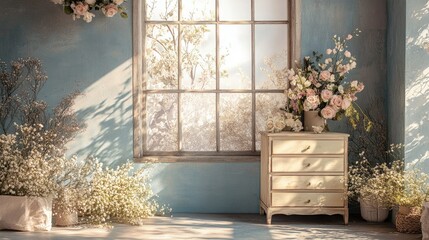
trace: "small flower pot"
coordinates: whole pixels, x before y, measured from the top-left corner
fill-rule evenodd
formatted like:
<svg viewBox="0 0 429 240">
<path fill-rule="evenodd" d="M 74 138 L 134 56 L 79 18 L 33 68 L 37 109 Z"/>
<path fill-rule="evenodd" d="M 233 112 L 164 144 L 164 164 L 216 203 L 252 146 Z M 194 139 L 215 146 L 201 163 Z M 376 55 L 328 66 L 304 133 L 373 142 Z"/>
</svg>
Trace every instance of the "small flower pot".
<svg viewBox="0 0 429 240">
<path fill-rule="evenodd" d="M 66 226 L 70 226 L 78 224 L 78 215 L 77 211 L 69 212 L 58 211 L 53 217 L 53 221 L 55 226 L 63 227 Z"/>
<path fill-rule="evenodd" d="M 388 217 L 389 213 L 389 209 L 385 207 L 380 205 L 376 202 L 361 199 L 359 200 L 360 204 L 361 215 L 363 219 L 369 222 L 381 222 L 385 221 Z"/>
<path fill-rule="evenodd" d="M 16 196 L 0 195 L 0 229 L 5 229 L 23 231 L 47 231 L 51 230 L 52 224 L 52 198 L 46 197 L 38 197 Z"/>
</svg>

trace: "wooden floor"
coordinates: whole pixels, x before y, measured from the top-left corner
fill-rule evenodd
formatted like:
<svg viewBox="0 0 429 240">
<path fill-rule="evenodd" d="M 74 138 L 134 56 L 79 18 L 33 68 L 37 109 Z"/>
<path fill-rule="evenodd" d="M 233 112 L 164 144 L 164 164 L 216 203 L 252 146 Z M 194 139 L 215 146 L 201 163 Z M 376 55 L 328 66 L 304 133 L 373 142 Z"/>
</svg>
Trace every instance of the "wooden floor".
<svg viewBox="0 0 429 240">
<path fill-rule="evenodd" d="M 156 217 L 145 220 L 145 224 L 141 226 L 115 225 L 111 227 L 98 228 L 83 226 L 60 228 L 54 228 L 49 232 L 26 232 L 0 231 L 0 240 L 9 239 L 56 239 L 60 240 L 85 239 L 146 239 L 150 240 L 163 239 L 173 239 L 177 240 L 184 239 L 253 239 L 257 240 L 272 239 L 352 239 L 378 239 L 395 240 L 422 239 L 422 234 L 399 234 L 390 223 L 366 223 L 358 217 L 351 217 L 349 226 L 342 225 L 342 216 L 274 216 L 272 225 L 265 225 L 265 216 L 254 214 L 178 214 L 171 217 Z"/>
</svg>

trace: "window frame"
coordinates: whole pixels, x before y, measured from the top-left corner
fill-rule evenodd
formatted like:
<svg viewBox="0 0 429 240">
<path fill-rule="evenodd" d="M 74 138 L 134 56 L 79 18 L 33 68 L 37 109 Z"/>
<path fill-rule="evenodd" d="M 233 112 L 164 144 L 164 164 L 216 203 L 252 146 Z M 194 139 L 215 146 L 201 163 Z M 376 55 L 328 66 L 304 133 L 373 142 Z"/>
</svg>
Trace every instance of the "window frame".
<svg viewBox="0 0 429 240">
<path fill-rule="evenodd" d="M 214 21 L 186 21 L 186 24 L 202 24 L 206 23 L 218 25 L 221 24 L 250 24 L 252 36 L 252 89 L 237 90 L 219 89 L 219 76 L 216 76 L 216 89 L 210 90 L 190 90 L 180 89 L 180 81 L 179 84 L 179 89 L 169 90 L 164 90 L 161 92 L 189 92 L 216 93 L 216 152 L 206 152 L 202 151 L 194 152 L 157 152 L 151 151 L 152 155 L 144 155 L 145 130 L 144 125 L 146 118 L 143 84 L 143 76 L 145 29 L 145 1 L 133 1 L 133 33 L 132 82 L 133 106 L 133 156 L 135 162 L 244 162 L 254 162 L 260 160 L 260 152 L 255 149 L 255 137 L 256 93 L 270 93 L 283 92 L 283 90 L 268 90 L 255 88 L 255 49 L 254 45 L 255 37 L 255 28 L 256 24 L 273 23 L 286 23 L 289 27 L 288 32 L 289 46 L 288 50 L 290 53 L 288 61 L 289 65 L 295 61 L 300 59 L 301 27 L 301 19 L 300 12 L 301 0 L 289 0 L 289 20 L 283 21 L 254 21 L 254 0 L 251 0 L 251 20 L 247 21 L 219 21 L 219 1 L 215 0 L 216 4 L 216 15 Z M 253 120 L 252 139 L 252 151 L 220 151 L 219 112 L 219 95 L 222 93 L 252 93 L 252 116 Z M 219 45 L 218 30 L 216 30 L 216 56 L 219 52 Z M 167 23 L 180 23 L 180 21 L 167 21 Z M 151 23 L 166 22 L 153 20 L 149 22 Z M 220 64 L 216 62 L 216 68 Z M 149 93 L 152 90 L 144 90 Z M 178 136 L 180 139 L 180 132 Z"/>
</svg>

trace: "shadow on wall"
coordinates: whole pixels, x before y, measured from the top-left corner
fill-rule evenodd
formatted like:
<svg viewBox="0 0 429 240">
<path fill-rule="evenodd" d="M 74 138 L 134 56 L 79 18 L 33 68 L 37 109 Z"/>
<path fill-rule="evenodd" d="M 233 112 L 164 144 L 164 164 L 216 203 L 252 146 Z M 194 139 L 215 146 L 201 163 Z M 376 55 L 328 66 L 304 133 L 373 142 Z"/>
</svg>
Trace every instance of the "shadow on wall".
<svg viewBox="0 0 429 240">
<path fill-rule="evenodd" d="M 429 126 L 429 58 L 429 1 L 423 7 L 420 3 L 414 3 L 415 7 L 410 3 L 411 13 L 410 22 L 407 26 L 406 46 L 407 50 L 406 60 L 407 64 L 406 70 L 405 101 L 406 114 L 405 143 L 405 155 L 406 163 L 410 164 L 415 163 L 421 164 L 425 170 L 429 170 Z"/>
<path fill-rule="evenodd" d="M 75 154 L 79 157 L 84 157 L 90 155 L 94 156 L 102 160 L 106 164 L 114 167 L 119 165 L 128 159 L 132 161 L 132 130 L 133 118 L 131 82 L 132 66 L 132 61 L 129 59 L 102 77 L 84 90 L 83 95 L 78 98 L 75 106 L 79 118 L 83 120 L 87 127 L 83 132 L 79 134 L 73 142 L 69 146 L 69 153 Z"/>
</svg>

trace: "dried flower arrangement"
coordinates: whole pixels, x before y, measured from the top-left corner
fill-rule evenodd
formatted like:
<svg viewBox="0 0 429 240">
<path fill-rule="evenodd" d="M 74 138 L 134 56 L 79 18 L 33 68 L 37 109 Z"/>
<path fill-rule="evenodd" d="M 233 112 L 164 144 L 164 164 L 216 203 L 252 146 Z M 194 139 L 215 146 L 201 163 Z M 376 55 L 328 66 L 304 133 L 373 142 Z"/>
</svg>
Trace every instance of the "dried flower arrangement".
<svg viewBox="0 0 429 240">
<path fill-rule="evenodd" d="M 403 158 L 400 158 L 398 153 L 404 147 L 400 144 L 391 144 L 388 153 L 393 156 L 395 160 L 390 163 L 383 163 L 371 164 L 365 156 L 364 151 L 361 155 L 362 159 L 355 162 L 349 167 L 349 196 L 363 200 L 376 203 L 387 208 L 391 208 L 396 205 L 398 206 L 421 207 L 429 191 L 429 185 L 427 181 L 429 176 L 413 166 L 408 166 L 405 168 Z"/>
<path fill-rule="evenodd" d="M 85 126 L 79 121 L 73 108 L 74 101 L 79 94 L 75 92 L 62 99 L 56 108 L 49 112 L 47 102 L 38 98 L 39 93 L 48 78 L 42 69 L 41 63 L 38 59 L 26 58 L 11 62 L 10 69 L 4 62 L 0 62 L 0 127 L 1 131 L 0 140 L 0 195 L 29 196 L 41 197 L 54 196 L 54 209 L 67 212 L 80 211 L 84 218 L 84 222 L 97 224 L 108 222 L 113 220 L 133 224 L 139 224 L 143 218 L 154 215 L 158 211 L 159 207 L 153 197 L 144 167 L 132 174 L 133 165 L 128 163 L 115 169 L 103 168 L 101 163 L 93 158 L 89 158 L 84 161 L 79 161 L 77 157 L 65 158 L 65 145 L 77 135 Z"/>
</svg>

